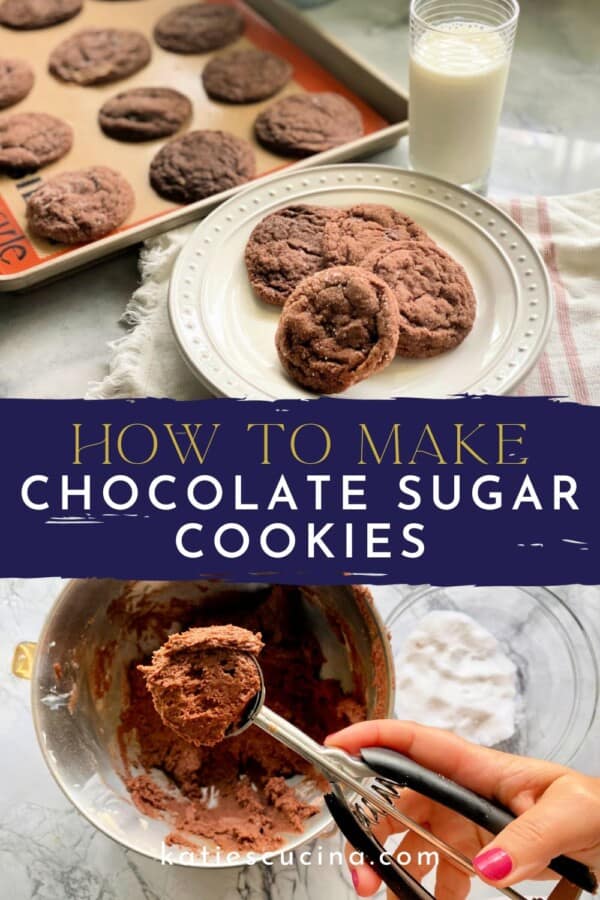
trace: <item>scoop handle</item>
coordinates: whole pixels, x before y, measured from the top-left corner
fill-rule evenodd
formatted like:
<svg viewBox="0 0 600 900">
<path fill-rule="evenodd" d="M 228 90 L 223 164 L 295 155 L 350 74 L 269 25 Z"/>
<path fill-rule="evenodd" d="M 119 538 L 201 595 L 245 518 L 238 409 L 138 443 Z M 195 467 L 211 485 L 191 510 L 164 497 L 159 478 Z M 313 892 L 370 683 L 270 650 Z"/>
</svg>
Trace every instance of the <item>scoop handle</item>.
<svg viewBox="0 0 600 900">
<path fill-rule="evenodd" d="M 435 773 L 396 751 L 379 747 L 361 749 L 361 758 L 374 772 L 401 787 L 409 788 L 461 815 L 495 835 L 499 833 L 516 818 L 511 811 L 440 775 Z M 592 871 L 582 863 L 565 856 L 559 856 L 551 861 L 549 868 L 575 885 L 585 891 L 594 892 L 597 887 L 597 881 Z"/>
</svg>

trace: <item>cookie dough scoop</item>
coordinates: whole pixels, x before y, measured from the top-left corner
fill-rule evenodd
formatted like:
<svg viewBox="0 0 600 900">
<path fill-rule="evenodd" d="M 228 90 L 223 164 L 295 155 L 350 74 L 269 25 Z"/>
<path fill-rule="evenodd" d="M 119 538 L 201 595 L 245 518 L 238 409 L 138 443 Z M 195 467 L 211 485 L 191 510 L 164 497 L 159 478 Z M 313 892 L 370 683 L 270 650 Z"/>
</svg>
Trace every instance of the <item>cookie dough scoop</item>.
<svg viewBox="0 0 600 900">
<path fill-rule="evenodd" d="M 444 805 L 494 834 L 498 833 L 514 818 L 511 812 L 422 766 L 393 750 L 379 747 L 363 748 L 358 756 L 352 756 L 339 748 L 323 746 L 265 705 L 266 689 L 257 656 L 263 647 L 261 635 L 230 625 L 191 629 L 172 636 L 153 656 L 151 666 L 141 666 L 155 706 L 165 724 L 189 742 L 198 745 L 213 745 L 223 739 L 241 733 L 253 723 L 311 763 L 331 783 L 325 801 L 334 819 L 351 844 L 369 860 L 374 869 L 395 895 L 403 900 L 434 900 L 433 896 L 404 868 L 394 859 L 384 862 L 384 849 L 372 829 L 380 815 L 391 817 L 404 829 L 408 828 L 470 875 L 476 874 L 471 861 L 461 852 L 404 814 L 394 803 L 403 788 L 408 788 Z M 584 889 L 595 888 L 595 879 L 589 868 L 562 855 L 551 861 L 550 868 Z M 523 896 L 510 887 L 498 890 L 511 900 L 524 900 Z"/>
</svg>

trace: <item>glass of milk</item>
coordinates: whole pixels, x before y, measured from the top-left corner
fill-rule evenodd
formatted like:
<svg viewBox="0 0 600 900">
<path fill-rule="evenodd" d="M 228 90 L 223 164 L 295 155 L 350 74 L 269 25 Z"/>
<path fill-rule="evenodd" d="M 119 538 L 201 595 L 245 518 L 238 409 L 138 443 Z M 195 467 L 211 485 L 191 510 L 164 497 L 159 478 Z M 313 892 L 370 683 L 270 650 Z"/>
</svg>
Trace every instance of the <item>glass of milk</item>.
<svg viewBox="0 0 600 900">
<path fill-rule="evenodd" d="M 411 0 L 410 17 L 409 118 L 410 159 L 412 168 L 479 191 L 485 190 L 492 159 L 519 12 L 518 0 Z"/>
</svg>

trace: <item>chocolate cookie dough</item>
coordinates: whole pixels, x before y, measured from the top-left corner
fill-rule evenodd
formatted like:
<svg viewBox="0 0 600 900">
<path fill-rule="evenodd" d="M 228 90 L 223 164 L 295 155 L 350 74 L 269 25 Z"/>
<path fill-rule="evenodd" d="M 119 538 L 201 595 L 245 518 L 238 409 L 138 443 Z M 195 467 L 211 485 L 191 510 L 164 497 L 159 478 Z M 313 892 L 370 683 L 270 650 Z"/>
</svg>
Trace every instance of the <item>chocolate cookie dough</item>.
<svg viewBox="0 0 600 900">
<path fill-rule="evenodd" d="M 4 109 L 17 103 L 28 95 L 34 83 L 34 72 L 28 63 L 20 59 L 0 58 L 0 109 Z"/>
<path fill-rule="evenodd" d="M 277 351 L 284 370 L 299 384 L 318 393 L 338 393 L 388 365 L 394 357 L 398 340 L 398 306 L 392 291 L 380 278 L 358 267 L 335 267 L 321 271 L 301 281 L 284 306 L 275 338 Z"/>
<path fill-rule="evenodd" d="M 111 28 L 89 28 L 77 32 L 58 45 L 51 54 L 49 60 L 49 70 L 58 79 L 83 85 L 95 85 L 113 82 L 131 75 L 143 68 L 151 58 L 150 46 L 144 35 L 136 31 Z"/>
<path fill-rule="evenodd" d="M 300 796 L 286 780 L 302 774 L 316 780 L 317 776 L 309 763 L 254 725 L 212 747 L 197 747 L 164 724 L 154 706 L 139 659 L 134 659 L 129 669 L 118 737 L 126 784 L 134 803 L 146 815 L 167 820 L 172 828 L 165 842 L 196 849 L 212 839 L 224 850 L 265 852 L 281 848 L 284 833 L 301 832 L 307 819 L 319 810 Z M 364 690 L 358 683 L 347 694 L 338 680 L 320 676 L 325 660 L 306 611 L 307 600 L 301 588 L 274 586 L 252 593 L 220 599 L 218 607 L 201 608 L 190 606 L 174 597 L 172 609 L 167 602 L 150 610 L 153 634 L 160 616 L 164 616 L 164 642 L 174 619 L 185 629 L 234 624 L 262 637 L 265 645 L 259 656 L 270 707 L 320 742 L 333 731 L 365 718 Z M 140 627 L 148 620 L 141 611 Z"/>
<path fill-rule="evenodd" d="M 219 193 L 249 180 L 255 173 L 255 160 L 253 150 L 247 142 L 231 134 L 221 131 L 198 130 L 189 132 L 165 145 L 155 156 L 150 167 L 150 181 L 153 187 L 162 197 L 180 203 L 189 203 Z"/>
<path fill-rule="evenodd" d="M 388 206 L 376 204 L 363 204 L 343 210 L 342 214 L 326 225 L 323 240 L 324 251 L 329 265 L 361 265 L 367 254 L 382 244 L 391 241 L 412 240 L 433 243 L 424 229 L 408 216 Z"/>
<path fill-rule="evenodd" d="M 14 29 L 25 30 L 39 29 L 55 25 L 70 19 L 77 15 L 82 9 L 82 0 L 4 0 L 0 5 L 0 24 Z"/>
<path fill-rule="evenodd" d="M 0 172 L 15 177 L 30 173 L 64 156 L 72 148 L 73 134 L 71 127 L 63 121 L 46 113 L 15 113 L 0 118 Z"/>
<path fill-rule="evenodd" d="M 161 48 L 177 53 L 186 54 L 201 53 L 220 48 L 236 40 L 244 31 L 244 21 L 237 9 L 229 5 L 197 2 L 176 7 L 161 17 L 156 24 L 154 30 L 154 38 Z"/>
<path fill-rule="evenodd" d="M 288 61 L 270 52 L 257 49 L 250 48 L 232 51 L 215 57 L 205 66 L 202 75 L 202 81 L 207 94 L 215 99 L 232 103 L 244 103 L 262 100 L 271 96 L 281 89 L 291 78 L 293 70 Z"/>
<path fill-rule="evenodd" d="M 165 725 L 194 746 L 213 746 L 223 740 L 229 731 L 242 724 L 246 709 L 262 688 L 258 669 L 252 657 L 259 654 L 263 646 L 260 636 L 234 625 L 190 629 L 182 633 L 172 635 L 165 644 L 154 652 L 150 666 L 140 666 L 155 707 Z"/>
<path fill-rule="evenodd" d="M 32 232 L 47 239 L 67 244 L 80 243 L 100 238 L 117 228 L 130 214 L 134 205 L 134 196 L 132 188 L 122 175 L 109 167 L 96 166 L 84 170 L 62 173 L 43 184 L 29 197 L 26 211 L 28 225 Z"/>
<path fill-rule="evenodd" d="M 268 303 L 282 307 L 287 298 L 302 279 L 324 268 L 323 233 L 326 223 L 339 214 L 337 210 L 322 206 L 296 205 L 278 210 L 265 217 L 252 231 L 245 250 L 245 262 L 250 282 L 257 295 Z"/>
<path fill-rule="evenodd" d="M 471 284 L 462 266 L 443 250 L 434 244 L 424 246 L 413 240 L 397 243 L 389 243 L 378 248 L 365 258 L 364 265 L 389 285 L 396 297 L 399 313 L 399 334 L 397 353 L 401 356 L 415 358 L 433 357 L 459 345 L 472 329 L 476 310 L 476 300 Z"/>
<path fill-rule="evenodd" d="M 330 92 L 295 94 L 287 96 L 273 103 L 258 116 L 255 123 L 255 135 L 262 145 L 278 154 L 301 157 L 327 150 L 363 136 L 362 118 L 357 108 L 341 95 Z"/>
<path fill-rule="evenodd" d="M 109 136 L 119 140 L 131 142 L 140 142 L 173 135 L 191 116 L 192 106 L 187 97 L 175 90 L 168 88 L 141 87 L 124 91 L 107 100 L 100 109 L 98 119 L 102 130 Z"/>
</svg>

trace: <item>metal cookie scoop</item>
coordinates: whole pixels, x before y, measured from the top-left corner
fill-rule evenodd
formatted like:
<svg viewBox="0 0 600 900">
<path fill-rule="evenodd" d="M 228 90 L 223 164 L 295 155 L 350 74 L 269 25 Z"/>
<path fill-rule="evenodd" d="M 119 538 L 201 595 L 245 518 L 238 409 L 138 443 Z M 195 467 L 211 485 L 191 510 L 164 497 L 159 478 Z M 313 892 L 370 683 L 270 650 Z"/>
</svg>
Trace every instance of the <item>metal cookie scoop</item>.
<svg viewBox="0 0 600 900">
<path fill-rule="evenodd" d="M 515 818 L 511 812 L 440 775 L 434 773 L 395 751 L 378 747 L 361 749 L 360 757 L 354 757 L 340 749 L 323 746 L 265 705 L 266 691 L 261 668 L 257 659 L 252 656 L 260 677 L 260 690 L 246 708 L 243 720 L 228 730 L 227 737 L 241 733 L 253 723 L 313 764 L 331 782 L 332 790 L 325 798 L 333 818 L 349 841 L 369 859 L 374 869 L 396 896 L 429 900 L 433 896 L 393 859 L 382 865 L 380 858 L 384 849 L 371 832 L 380 816 L 388 816 L 426 841 L 470 875 L 478 875 L 471 861 L 461 853 L 397 809 L 393 802 L 404 788 L 410 788 L 460 814 L 493 834 L 497 834 Z M 582 864 L 563 855 L 552 861 L 550 868 L 582 890 L 594 891 L 597 883 L 592 872 Z M 497 888 L 501 893 L 516 900 L 522 900 L 522 895 L 511 888 Z M 349 789 L 357 797 L 349 802 L 341 787 Z"/>
</svg>

